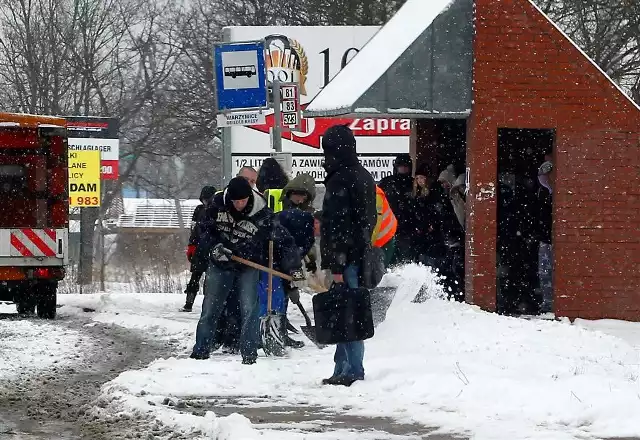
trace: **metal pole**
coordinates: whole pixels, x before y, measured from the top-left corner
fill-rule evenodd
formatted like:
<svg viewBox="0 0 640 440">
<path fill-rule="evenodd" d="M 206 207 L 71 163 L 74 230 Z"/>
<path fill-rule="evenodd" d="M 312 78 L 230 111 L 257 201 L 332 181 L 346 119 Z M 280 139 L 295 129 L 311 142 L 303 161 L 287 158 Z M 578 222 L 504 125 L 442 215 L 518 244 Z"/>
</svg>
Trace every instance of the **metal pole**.
<svg viewBox="0 0 640 440">
<path fill-rule="evenodd" d="M 279 80 L 274 80 L 272 84 L 273 96 L 274 118 L 274 125 L 272 133 L 273 138 L 272 139 L 273 147 L 276 152 L 282 152 L 282 126 L 281 103 L 281 84 Z"/>
</svg>

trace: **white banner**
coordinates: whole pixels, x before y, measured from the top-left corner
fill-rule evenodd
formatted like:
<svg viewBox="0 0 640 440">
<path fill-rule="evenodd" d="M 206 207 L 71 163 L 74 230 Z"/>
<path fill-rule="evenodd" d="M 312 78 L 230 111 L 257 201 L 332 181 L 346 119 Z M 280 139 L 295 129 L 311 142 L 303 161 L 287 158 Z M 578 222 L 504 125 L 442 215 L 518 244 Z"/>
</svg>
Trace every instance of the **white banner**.
<svg viewBox="0 0 640 440">
<path fill-rule="evenodd" d="M 292 164 L 292 178 L 302 173 L 307 173 L 313 176 L 317 183 L 323 183 L 326 175 L 324 168 L 322 166 L 324 159 L 323 155 L 314 155 L 294 154 Z M 367 155 L 359 157 L 361 163 L 372 175 L 376 182 L 387 176 L 393 174 L 393 167 L 394 155 Z M 270 155 L 233 155 L 232 168 L 235 176 L 241 168 L 246 166 L 255 168 L 257 171 L 262 163 Z"/>
</svg>

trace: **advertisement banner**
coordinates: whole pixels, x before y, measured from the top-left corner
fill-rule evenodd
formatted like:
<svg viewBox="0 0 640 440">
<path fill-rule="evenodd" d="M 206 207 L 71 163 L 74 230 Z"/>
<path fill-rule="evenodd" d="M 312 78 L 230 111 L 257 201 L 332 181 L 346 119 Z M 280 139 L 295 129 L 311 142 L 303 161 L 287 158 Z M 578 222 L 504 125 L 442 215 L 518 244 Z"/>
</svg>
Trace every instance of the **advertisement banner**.
<svg viewBox="0 0 640 440">
<path fill-rule="evenodd" d="M 357 53 L 378 30 L 379 26 L 282 27 L 258 27 L 230 27 L 225 30 L 230 41 L 241 41 L 265 39 L 266 43 L 265 55 L 268 79 L 277 79 L 282 82 L 295 82 L 299 83 L 300 103 L 303 110 L 313 98 Z M 311 118 L 302 120 L 300 131 L 283 132 L 283 151 L 292 152 L 295 159 L 321 153 L 321 138 L 328 127 L 337 124 L 349 124 L 356 137 L 358 154 L 386 157 L 409 152 L 410 119 L 386 119 Z M 266 156 L 270 153 L 269 129 L 273 126 L 273 112 L 268 111 L 265 124 L 242 127 L 232 127 L 226 130 L 233 157 Z M 314 166 L 296 168 L 295 172 L 314 172 Z M 233 160 L 233 168 L 237 163 Z"/>
<path fill-rule="evenodd" d="M 101 159 L 101 176 L 103 180 L 117 180 L 119 176 L 119 121 L 115 118 L 89 117 L 83 117 L 74 116 L 65 118 L 67 121 L 68 141 L 69 151 L 99 151 Z"/>
<path fill-rule="evenodd" d="M 101 203 L 101 180 L 100 171 L 101 165 L 100 150 L 85 150 L 83 151 L 69 151 L 68 165 L 69 169 L 69 203 L 71 207 L 99 207 Z"/>
<path fill-rule="evenodd" d="M 325 158 L 320 154 L 311 155 L 293 154 L 292 173 L 295 176 L 301 173 L 307 173 L 311 174 L 317 183 L 322 183 L 327 175 L 322 165 Z M 393 174 L 393 163 L 395 156 L 391 155 L 360 155 L 359 159 L 361 163 L 371 174 L 374 180 L 378 181 L 385 177 Z M 258 169 L 262 163 L 270 155 L 241 155 L 237 154 L 233 156 L 233 175 L 237 174 L 242 167 L 249 166 Z"/>
</svg>

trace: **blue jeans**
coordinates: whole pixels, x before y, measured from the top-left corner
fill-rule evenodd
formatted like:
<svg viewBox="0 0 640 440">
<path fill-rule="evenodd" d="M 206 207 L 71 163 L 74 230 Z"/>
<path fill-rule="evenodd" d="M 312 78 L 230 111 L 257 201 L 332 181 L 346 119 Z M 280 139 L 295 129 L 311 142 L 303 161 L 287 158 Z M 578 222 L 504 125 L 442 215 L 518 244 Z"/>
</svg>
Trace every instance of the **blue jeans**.
<svg viewBox="0 0 640 440">
<path fill-rule="evenodd" d="M 247 268 L 240 271 L 223 270 L 211 264 L 207 271 L 204 289 L 204 297 L 201 316 L 198 323 L 196 333 L 196 343 L 193 349 L 193 353 L 209 353 L 211 344 L 228 296 L 232 292 L 239 297 L 241 320 L 240 351 L 244 358 L 256 358 L 259 336 L 258 301 L 257 289 L 258 285 L 258 270 Z"/>
<path fill-rule="evenodd" d="M 335 366 L 333 376 L 342 376 L 360 380 L 364 379 L 364 369 L 363 365 L 364 351 L 364 341 L 353 341 L 355 342 L 341 343 L 337 344 L 334 358 Z M 356 266 L 348 266 L 343 274 L 345 283 L 351 288 L 358 288 L 358 276 L 359 268 Z"/>
</svg>

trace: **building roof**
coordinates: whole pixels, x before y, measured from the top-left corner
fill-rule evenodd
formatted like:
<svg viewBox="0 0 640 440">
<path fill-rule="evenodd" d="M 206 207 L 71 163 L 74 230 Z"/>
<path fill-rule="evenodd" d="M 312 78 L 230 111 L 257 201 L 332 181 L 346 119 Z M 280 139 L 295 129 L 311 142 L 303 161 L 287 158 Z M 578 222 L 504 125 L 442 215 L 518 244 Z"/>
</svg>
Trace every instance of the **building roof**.
<svg viewBox="0 0 640 440">
<path fill-rule="evenodd" d="M 171 199 L 145 199 L 123 198 L 124 213 L 119 218 L 116 225 L 121 228 L 169 229 L 178 229 L 181 222 L 177 213 L 175 201 Z M 198 200 L 180 200 L 183 227 L 188 228 L 191 226 L 191 220 L 194 210 L 201 202 Z"/>
<path fill-rule="evenodd" d="M 305 111 L 305 116 L 315 117 L 346 115 L 401 117 L 467 117 L 471 108 L 471 96 L 473 52 L 473 0 L 408 0 L 393 17 L 329 83 L 311 102 Z"/>
</svg>

